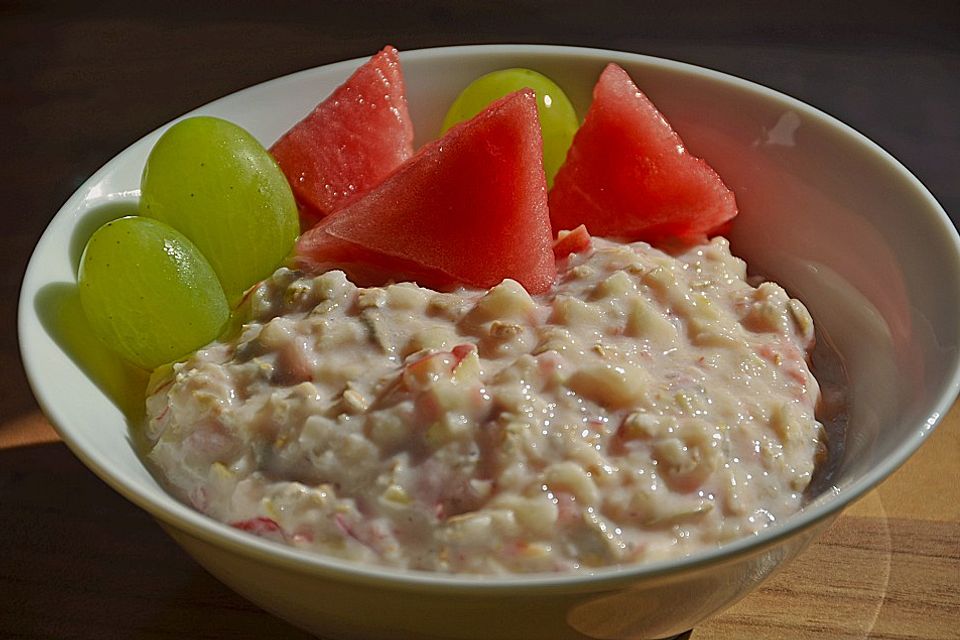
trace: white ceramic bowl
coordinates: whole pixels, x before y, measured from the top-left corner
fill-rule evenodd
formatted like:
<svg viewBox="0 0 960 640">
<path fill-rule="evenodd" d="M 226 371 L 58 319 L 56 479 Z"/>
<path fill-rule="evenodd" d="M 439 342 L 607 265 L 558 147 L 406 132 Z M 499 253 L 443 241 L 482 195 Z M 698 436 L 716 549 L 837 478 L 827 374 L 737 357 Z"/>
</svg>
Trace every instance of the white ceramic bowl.
<svg viewBox="0 0 960 640">
<path fill-rule="evenodd" d="M 70 297 L 81 245 L 100 220 L 117 214 L 135 198 L 143 163 L 160 130 L 133 144 L 89 179 L 64 205 L 39 241 L 24 280 L 19 311 L 20 340 L 26 370 L 41 407 L 76 455 L 116 490 L 153 515 L 196 560 L 231 587 L 268 610 L 325 637 L 486 638 L 660 638 L 683 631 L 738 600 L 825 529 L 842 508 L 892 473 L 922 442 L 957 397 L 960 264 L 958 233 L 930 193 L 895 159 L 850 127 L 800 102 L 747 81 L 689 65 L 627 53 L 562 47 L 505 45 L 435 49 L 402 53 L 412 117 L 422 142 L 436 133 L 445 109 L 463 85 L 485 72 L 511 66 L 533 67 L 564 86 L 581 115 L 586 111 L 593 83 L 607 61 L 620 63 L 669 118 L 695 154 L 705 156 L 735 191 L 742 211 L 731 237 L 734 251 L 747 259 L 753 271 L 777 279 L 808 305 L 820 329 L 835 345 L 846 365 L 853 395 L 846 451 L 829 491 L 786 522 L 759 535 L 680 560 L 573 574 L 494 578 L 446 576 L 361 566 L 281 547 L 206 518 L 165 493 L 139 460 L 125 417 L 71 357 L 70 337 L 57 322 L 61 299 Z M 349 61 L 293 74 L 228 96 L 195 111 L 232 119 L 268 145 L 341 82 L 361 61 Z M 99 384 L 109 388 L 109 374 Z"/>
</svg>

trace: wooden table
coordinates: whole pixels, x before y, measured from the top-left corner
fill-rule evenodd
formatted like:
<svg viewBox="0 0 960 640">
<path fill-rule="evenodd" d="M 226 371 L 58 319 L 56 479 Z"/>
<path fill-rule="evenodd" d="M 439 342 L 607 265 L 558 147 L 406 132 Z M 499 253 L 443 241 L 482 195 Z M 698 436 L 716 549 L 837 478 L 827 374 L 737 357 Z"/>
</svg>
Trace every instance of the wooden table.
<svg viewBox="0 0 960 640">
<path fill-rule="evenodd" d="M 304 634 L 258 610 L 211 578 L 174 545 L 148 517 L 111 491 L 71 455 L 38 412 L 19 363 L 14 303 L 30 250 L 61 203 L 92 172 L 136 138 L 185 111 L 239 88 L 299 69 L 372 53 L 389 41 L 402 49 L 482 42 L 540 42 L 605 47 L 669 57 L 729 72 L 777 88 L 836 115 L 890 150 L 930 188 L 951 215 L 960 213 L 960 118 L 960 17 L 951 2 L 873 3 L 868 7 L 816 0 L 789 8 L 772 3 L 734 3 L 555 2 L 547 9 L 537 0 L 399 3 L 392 0 L 296 3 L 237 0 L 227 3 L 168 0 L 156 8 L 119 0 L 50 3 L 9 0 L 0 2 L 0 146 L 3 178 L 0 182 L 0 301 L 0 365 L 5 373 L 0 389 L 0 638 L 306 638 Z M 858 503 L 793 564 L 731 610 L 695 630 L 693 638 L 942 640 L 960 635 L 960 413 L 956 407 L 919 453 L 889 480 Z"/>
<path fill-rule="evenodd" d="M 4 510 L 0 540 L 0 637 L 5 638 L 271 638 L 305 639 L 307 635 L 261 611 L 220 584 L 185 555 L 150 518 L 108 488 L 74 458 L 41 415 L 35 412 L 0 423 L 0 504 Z M 724 614 L 696 628 L 693 640 L 840 640 L 940 640 L 960 637 L 960 408 L 958 404 L 915 456 L 888 480 L 846 511 L 831 529 L 783 571 Z"/>
</svg>

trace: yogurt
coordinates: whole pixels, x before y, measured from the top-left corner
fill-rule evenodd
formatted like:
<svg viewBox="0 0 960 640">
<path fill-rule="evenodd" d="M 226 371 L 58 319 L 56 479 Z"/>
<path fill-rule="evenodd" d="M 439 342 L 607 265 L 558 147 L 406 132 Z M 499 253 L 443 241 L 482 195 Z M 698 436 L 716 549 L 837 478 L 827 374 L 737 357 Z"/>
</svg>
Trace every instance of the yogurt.
<svg viewBox="0 0 960 640">
<path fill-rule="evenodd" d="M 812 319 L 803 305 L 774 283 L 749 284 L 744 262 L 732 255 L 723 237 L 673 256 L 643 243 L 624 244 L 594 237 L 591 250 L 561 261 L 552 291 L 536 298 L 509 279 L 487 291 L 438 292 L 405 283 L 375 288 L 356 288 L 340 270 L 312 277 L 282 267 L 250 296 L 250 321 L 236 340 L 214 343 L 178 365 L 147 399 L 151 465 L 178 496 L 213 518 L 295 547 L 368 563 L 432 571 L 494 574 L 572 570 L 677 557 L 758 532 L 797 512 L 825 445 L 823 428 L 814 413 L 821 393 L 806 361 L 815 337 Z"/>
</svg>

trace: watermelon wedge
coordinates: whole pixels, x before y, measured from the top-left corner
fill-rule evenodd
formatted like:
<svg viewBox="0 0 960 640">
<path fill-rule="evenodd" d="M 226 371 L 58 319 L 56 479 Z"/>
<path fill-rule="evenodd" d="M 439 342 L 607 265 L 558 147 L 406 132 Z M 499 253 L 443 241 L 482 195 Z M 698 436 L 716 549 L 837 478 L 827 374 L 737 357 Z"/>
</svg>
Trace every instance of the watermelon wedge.
<svg viewBox="0 0 960 640">
<path fill-rule="evenodd" d="M 688 153 L 683 142 L 664 117 L 618 65 L 611 63 L 604 70 L 594 89 L 592 103 L 569 151 L 564 165 L 560 168 L 549 196 L 550 215 L 554 231 L 585 225 L 590 234 L 656 242 L 672 239 L 696 242 L 715 232 L 738 213 L 734 195 L 705 161 Z"/>
<path fill-rule="evenodd" d="M 302 227 L 308 228 L 324 216 L 342 207 L 353 198 L 376 185 L 413 154 L 413 128 L 408 111 L 403 77 L 397 50 L 389 45 L 369 60 L 306 117 L 277 141 L 270 150 L 289 182 L 300 207 Z"/>
<path fill-rule="evenodd" d="M 502 98 L 472 119 L 449 130 L 445 136 L 423 147 L 414 157 L 369 192 L 323 220 L 299 238 L 297 245 L 297 263 L 314 271 L 339 266 L 355 276 L 355 266 L 363 265 L 364 276 L 379 272 L 387 279 L 411 279 L 427 287 L 446 288 L 455 283 L 485 289 L 511 277 L 532 293 L 542 293 L 552 286 L 555 270 L 535 94 L 527 89 Z"/>
</svg>

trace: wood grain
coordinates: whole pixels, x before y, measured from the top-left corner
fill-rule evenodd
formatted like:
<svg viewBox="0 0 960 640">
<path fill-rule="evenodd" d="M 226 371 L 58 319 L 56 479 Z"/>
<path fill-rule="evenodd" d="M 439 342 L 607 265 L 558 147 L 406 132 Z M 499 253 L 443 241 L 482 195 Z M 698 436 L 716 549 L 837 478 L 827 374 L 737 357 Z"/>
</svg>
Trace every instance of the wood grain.
<svg viewBox="0 0 960 640">
<path fill-rule="evenodd" d="M 132 141 L 183 112 L 242 87 L 300 69 L 370 54 L 389 41 L 402 49 L 482 42 L 542 42 L 604 47 L 663 56 L 714 68 L 785 91 L 838 117 L 886 147 L 926 184 L 952 216 L 960 213 L 960 118 L 960 14 L 951 2 L 873 3 L 869 7 L 819 0 L 803 3 L 552 2 L 548 10 L 537 0 L 495 0 L 491 2 L 356 0 L 349 2 L 203 2 L 175 0 L 156 4 L 108 0 L 95 3 L 0 0 L 0 138 L 4 154 L 0 201 L 0 367 L 7 373 L 0 387 L 0 638 L 257 638 L 300 639 L 308 636 L 254 607 L 210 577 L 173 544 L 150 518 L 106 487 L 70 454 L 38 411 L 20 365 L 16 331 L 16 295 L 30 251 L 58 207 L 86 177 Z M 694 640 L 746 638 L 795 640 L 858 639 L 938 640 L 960 637 L 960 418 L 956 407 L 917 455 L 885 483 L 854 506 L 802 556 L 734 608 L 694 630 Z"/>
<path fill-rule="evenodd" d="M 48 425 L 36 414 L 15 424 L 28 441 L 30 433 L 38 432 L 40 442 L 0 447 L 0 503 L 5 511 L 0 543 L 7 552 L 0 559 L 0 609 L 0 638 L 306 638 L 305 634 L 257 609 L 210 577 L 167 538 L 149 517 L 118 496 L 85 469 L 60 442 L 45 442 Z M 937 519 L 932 511 L 914 517 L 908 505 L 925 499 L 930 489 L 913 470 L 935 465 L 945 451 L 956 456 L 960 432 L 960 411 L 956 407 L 914 459 L 839 519 L 832 528 L 795 561 L 736 606 L 694 630 L 694 640 L 770 639 L 813 640 L 842 639 L 938 640 L 960 636 L 960 519 Z M 935 488 L 954 504 L 960 501 L 955 460 L 941 469 L 944 481 Z M 11 427 L 3 424 L 0 435 Z"/>
</svg>

